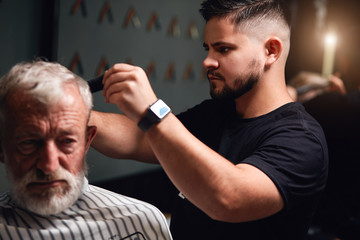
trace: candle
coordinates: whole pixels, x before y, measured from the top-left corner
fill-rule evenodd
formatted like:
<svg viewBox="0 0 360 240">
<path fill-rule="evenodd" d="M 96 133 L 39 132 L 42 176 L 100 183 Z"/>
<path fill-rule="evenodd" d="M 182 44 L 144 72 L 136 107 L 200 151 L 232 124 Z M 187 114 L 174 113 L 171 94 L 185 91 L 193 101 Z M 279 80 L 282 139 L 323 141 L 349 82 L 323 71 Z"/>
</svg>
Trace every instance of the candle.
<svg viewBox="0 0 360 240">
<path fill-rule="evenodd" d="M 323 60 L 322 72 L 322 76 L 328 78 L 332 73 L 333 75 L 333 70 L 335 57 L 336 43 L 336 36 L 333 34 L 328 34 L 325 39 L 324 53 Z"/>
</svg>

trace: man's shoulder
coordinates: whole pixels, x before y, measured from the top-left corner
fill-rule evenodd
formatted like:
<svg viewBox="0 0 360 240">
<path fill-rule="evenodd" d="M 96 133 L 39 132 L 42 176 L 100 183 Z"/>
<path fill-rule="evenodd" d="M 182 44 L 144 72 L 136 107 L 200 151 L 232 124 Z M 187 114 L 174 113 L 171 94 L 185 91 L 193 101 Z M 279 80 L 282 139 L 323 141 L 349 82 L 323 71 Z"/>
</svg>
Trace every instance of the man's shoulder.
<svg viewBox="0 0 360 240">
<path fill-rule="evenodd" d="M 116 206 L 120 207 L 123 206 L 130 205 L 142 207 L 149 209 L 154 209 L 158 210 L 155 206 L 151 204 L 138 199 L 123 195 L 103 188 L 93 185 L 89 184 L 88 190 L 84 192 L 82 197 L 80 198 L 83 199 L 91 199 L 91 201 L 97 201 L 99 205 Z"/>
<path fill-rule="evenodd" d="M 306 110 L 303 105 L 297 102 L 291 102 L 281 107 L 274 111 L 273 116 L 276 120 L 280 120 L 287 121 L 295 123 L 298 123 L 305 126 L 306 127 L 308 123 L 314 124 L 315 126 L 320 127 L 320 125 Z"/>
<path fill-rule="evenodd" d="M 113 218 L 122 219 L 129 219 L 137 215 L 141 221 L 157 223 L 165 227 L 166 230 L 167 223 L 166 219 L 162 212 L 155 206 L 147 202 L 117 193 L 108 190 L 94 185 L 89 184 L 87 191 L 83 192 L 83 195 L 78 199 L 77 203 L 72 206 L 72 211 L 76 212 L 76 211 L 80 210 L 85 211 L 93 211 L 95 208 L 98 211 L 105 213 L 112 212 Z"/>
<path fill-rule="evenodd" d="M 289 103 L 289 104 L 285 105 L 281 108 L 279 110 L 275 117 L 280 123 L 291 128 L 291 129 L 296 130 L 296 129 L 311 133 L 324 140 L 324 134 L 321 126 L 317 120 L 310 114 L 306 110 L 303 105 L 297 102 Z M 296 127 L 301 127 L 299 128 Z"/>
</svg>

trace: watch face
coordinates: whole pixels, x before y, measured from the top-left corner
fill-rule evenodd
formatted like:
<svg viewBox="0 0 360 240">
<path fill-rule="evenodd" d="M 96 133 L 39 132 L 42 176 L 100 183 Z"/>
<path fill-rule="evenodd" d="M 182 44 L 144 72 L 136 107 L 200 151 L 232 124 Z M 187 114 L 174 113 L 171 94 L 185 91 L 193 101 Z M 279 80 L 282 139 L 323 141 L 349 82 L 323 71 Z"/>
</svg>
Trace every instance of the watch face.
<svg viewBox="0 0 360 240">
<path fill-rule="evenodd" d="M 171 110 L 170 109 L 160 98 L 158 101 L 153 104 L 150 108 L 153 113 L 160 119 L 164 118 Z"/>
</svg>

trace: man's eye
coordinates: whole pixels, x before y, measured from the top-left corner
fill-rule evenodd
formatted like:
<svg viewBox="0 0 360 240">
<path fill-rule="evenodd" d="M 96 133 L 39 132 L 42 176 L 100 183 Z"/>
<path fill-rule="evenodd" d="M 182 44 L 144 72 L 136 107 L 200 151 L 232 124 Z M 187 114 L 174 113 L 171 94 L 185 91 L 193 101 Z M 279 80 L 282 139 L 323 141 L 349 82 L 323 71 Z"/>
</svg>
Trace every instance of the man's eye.
<svg viewBox="0 0 360 240">
<path fill-rule="evenodd" d="M 76 139 L 72 138 L 64 138 L 59 141 L 59 142 L 62 148 L 72 148 L 76 143 L 77 142 Z"/>
<path fill-rule="evenodd" d="M 21 141 L 18 145 L 18 148 L 21 153 L 27 155 L 32 153 L 37 149 L 38 145 L 38 141 L 30 139 L 28 140 Z"/>
<path fill-rule="evenodd" d="M 62 143 L 63 144 L 67 144 L 65 145 L 71 144 L 75 142 L 75 140 L 71 138 L 66 138 L 61 141 Z"/>
<path fill-rule="evenodd" d="M 225 53 L 229 51 L 231 49 L 227 47 L 220 47 L 219 50 L 220 52 Z"/>
<path fill-rule="evenodd" d="M 76 147 L 75 143 L 76 143 L 75 139 L 71 138 L 64 138 L 58 141 L 58 148 L 62 151 L 66 153 L 72 153 L 70 152 L 74 151 L 75 147 Z"/>
</svg>

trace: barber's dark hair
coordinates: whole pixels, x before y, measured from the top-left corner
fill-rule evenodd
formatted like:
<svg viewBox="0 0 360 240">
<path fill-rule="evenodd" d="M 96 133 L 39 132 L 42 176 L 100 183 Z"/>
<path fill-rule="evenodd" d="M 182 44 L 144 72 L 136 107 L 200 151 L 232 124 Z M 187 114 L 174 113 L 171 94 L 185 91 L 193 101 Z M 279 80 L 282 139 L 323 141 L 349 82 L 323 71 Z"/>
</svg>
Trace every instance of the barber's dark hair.
<svg viewBox="0 0 360 240">
<path fill-rule="evenodd" d="M 284 0 L 207 0 L 202 3 L 199 11 L 205 20 L 206 22 L 215 17 L 227 17 L 236 24 L 239 24 L 243 22 L 251 19 L 268 17 L 269 18 L 274 18 L 283 19 L 290 29 L 291 19 L 290 12 L 286 3 Z"/>
</svg>

